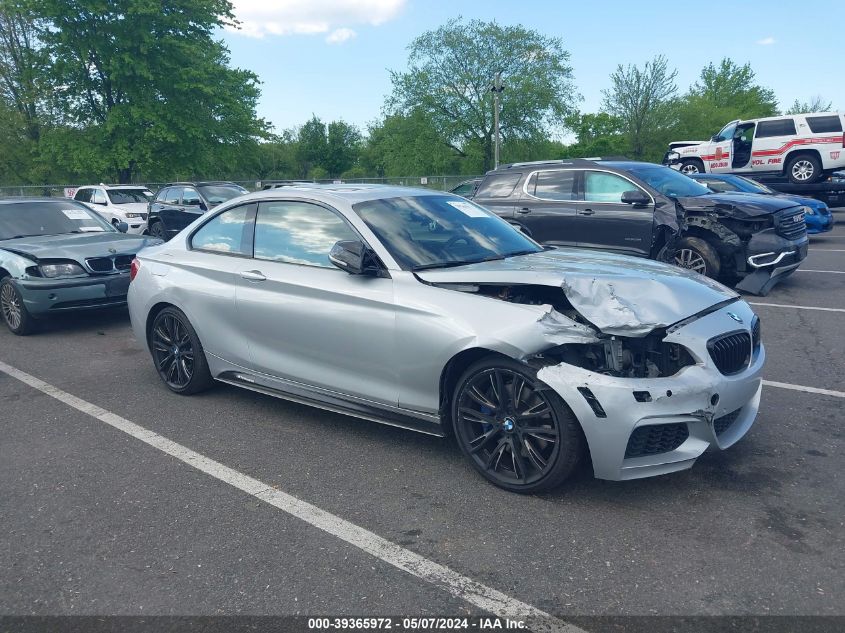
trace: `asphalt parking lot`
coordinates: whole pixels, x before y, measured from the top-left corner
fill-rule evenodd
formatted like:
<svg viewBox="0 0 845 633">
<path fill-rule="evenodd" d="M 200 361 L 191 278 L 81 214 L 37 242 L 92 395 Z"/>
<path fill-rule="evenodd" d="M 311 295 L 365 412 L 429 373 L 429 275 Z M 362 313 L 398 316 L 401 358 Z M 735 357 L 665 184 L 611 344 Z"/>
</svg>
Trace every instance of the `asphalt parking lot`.
<svg viewBox="0 0 845 633">
<path fill-rule="evenodd" d="M 477 476 L 452 442 L 321 411 L 222 385 L 203 395 L 187 398 L 171 394 L 161 384 L 146 353 L 132 337 L 125 310 L 56 319 L 40 334 L 22 339 L 0 330 L 0 362 L 47 384 L 38 388 L 0 371 L 0 614 L 71 614 L 251 614 L 438 615 L 479 614 L 496 601 L 518 611 L 523 604 L 560 617 L 587 615 L 845 615 L 845 440 L 845 208 L 833 233 L 811 240 L 811 252 L 801 269 L 764 298 L 747 297 L 761 317 L 768 358 L 765 391 L 759 419 L 746 438 L 727 452 L 704 455 L 691 471 L 634 482 L 598 482 L 586 470 L 553 494 L 525 497 L 499 490 Z M 168 452 L 107 422 L 118 416 L 181 445 Z M 226 482 L 242 474 L 264 483 L 271 492 L 257 497 Z M 369 532 L 398 546 L 378 557 L 358 546 Z M 222 478 L 195 468 L 198 454 L 226 468 Z M 410 550 L 435 566 L 409 564 L 412 574 L 395 562 Z M 478 598 L 472 582 L 502 593 L 508 600 Z M 283 492 L 331 514 L 299 508 Z M 75 407 L 52 387 L 86 402 Z M 441 565 L 455 574 L 454 582 L 442 579 Z"/>
</svg>

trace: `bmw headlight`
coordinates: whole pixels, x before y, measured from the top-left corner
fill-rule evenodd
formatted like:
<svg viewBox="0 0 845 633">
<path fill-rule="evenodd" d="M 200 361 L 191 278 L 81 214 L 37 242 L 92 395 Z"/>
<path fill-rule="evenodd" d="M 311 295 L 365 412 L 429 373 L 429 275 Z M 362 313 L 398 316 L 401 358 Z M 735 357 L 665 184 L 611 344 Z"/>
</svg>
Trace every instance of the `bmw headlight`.
<svg viewBox="0 0 845 633">
<path fill-rule="evenodd" d="M 44 277 L 51 278 L 59 278 L 80 277 L 88 275 L 78 263 L 67 261 L 69 262 L 62 262 L 43 264 L 39 265 L 39 270 Z"/>
</svg>

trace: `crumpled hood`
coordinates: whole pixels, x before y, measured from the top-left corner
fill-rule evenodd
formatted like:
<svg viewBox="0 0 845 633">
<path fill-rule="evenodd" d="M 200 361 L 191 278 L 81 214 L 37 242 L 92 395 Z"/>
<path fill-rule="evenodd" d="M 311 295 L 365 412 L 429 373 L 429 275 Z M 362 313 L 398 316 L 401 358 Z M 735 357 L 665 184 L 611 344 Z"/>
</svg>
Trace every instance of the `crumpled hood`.
<svg viewBox="0 0 845 633">
<path fill-rule="evenodd" d="M 741 217 L 754 217 L 773 213 L 788 208 L 797 206 L 796 202 L 788 199 L 769 195 L 733 192 L 713 193 L 700 196 L 680 197 L 677 200 L 686 211 L 693 211 L 714 212 Z"/>
<path fill-rule="evenodd" d="M 738 298 L 737 293 L 717 282 L 693 272 L 656 261 L 602 252 L 592 252 L 574 249 L 558 249 L 534 254 L 452 268 L 425 270 L 415 274 L 424 281 L 436 284 L 527 284 L 560 287 L 573 308 L 583 317 L 605 334 L 637 337 L 646 335 L 655 329 L 671 325 L 726 301 Z"/>
<path fill-rule="evenodd" d="M 160 239 L 147 236 L 138 236 L 108 231 L 110 232 L 98 232 L 45 236 L 37 236 L 0 241 L 0 249 L 7 250 L 33 259 L 69 259 L 81 262 L 84 258 L 122 254 L 133 254 L 145 247 L 163 243 Z"/>
</svg>

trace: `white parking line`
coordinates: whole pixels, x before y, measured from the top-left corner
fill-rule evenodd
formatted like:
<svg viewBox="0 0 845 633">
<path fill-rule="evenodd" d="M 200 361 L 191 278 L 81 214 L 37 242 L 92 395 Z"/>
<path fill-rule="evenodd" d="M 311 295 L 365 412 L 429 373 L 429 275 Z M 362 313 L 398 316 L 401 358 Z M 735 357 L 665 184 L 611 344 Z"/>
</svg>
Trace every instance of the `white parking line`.
<svg viewBox="0 0 845 633">
<path fill-rule="evenodd" d="M 0 371 L 61 402 L 137 439 L 229 485 L 234 487 L 358 548 L 379 559 L 487 612 L 503 618 L 520 618 L 531 619 L 530 630 L 555 631 L 566 633 L 586 633 L 582 629 L 562 621 L 537 608 L 487 586 L 385 539 L 363 528 L 220 463 L 117 415 L 70 394 L 35 377 L 0 361 Z"/>
<path fill-rule="evenodd" d="M 763 380 L 763 384 L 767 386 L 804 392 L 832 396 L 841 398 L 845 398 L 845 392 L 840 391 L 823 389 L 814 387 L 804 386 L 774 381 Z"/>
<path fill-rule="evenodd" d="M 836 312 L 845 312 L 845 309 L 839 308 L 833 308 L 810 306 L 793 305 L 772 303 L 754 302 L 747 302 L 751 305 L 757 306 L 772 307 L 810 310 Z"/>
<path fill-rule="evenodd" d="M 799 268 L 794 272 L 817 273 L 842 274 L 845 274 L 845 271 L 835 271 L 825 270 L 803 269 Z"/>
<path fill-rule="evenodd" d="M 814 248 L 810 248 L 809 253 L 811 254 L 817 252 L 845 252 L 845 249 L 830 249 Z"/>
</svg>

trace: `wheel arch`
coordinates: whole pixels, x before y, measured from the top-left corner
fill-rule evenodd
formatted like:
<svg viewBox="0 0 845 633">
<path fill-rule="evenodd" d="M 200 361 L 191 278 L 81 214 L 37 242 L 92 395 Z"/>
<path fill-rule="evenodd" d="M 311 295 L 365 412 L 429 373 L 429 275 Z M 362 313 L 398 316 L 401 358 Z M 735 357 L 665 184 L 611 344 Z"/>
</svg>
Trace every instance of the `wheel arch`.
<svg viewBox="0 0 845 633">
<path fill-rule="evenodd" d="M 787 167 L 790 161 L 795 157 L 799 155 L 813 155 L 819 162 L 820 167 L 823 172 L 823 162 L 821 152 L 814 148 L 799 148 L 801 147 L 791 150 L 785 155 L 782 166 L 781 171 L 782 174 L 787 174 Z"/>
<path fill-rule="evenodd" d="M 152 306 L 147 315 L 145 326 L 145 341 L 148 349 L 150 349 L 150 337 L 152 330 L 152 325 L 158 314 L 166 308 L 170 307 L 182 310 L 173 303 L 162 301 Z"/>
<path fill-rule="evenodd" d="M 454 430 L 451 412 L 451 403 L 454 390 L 460 377 L 470 365 L 483 358 L 490 356 L 496 356 L 511 359 L 511 357 L 492 349 L 481 347 L 475 347 L 462 350 L 449 359 L 441 372 L 439 383 L 439 413 L 443 426 L 443 431 L 448 435 L 454 434 Z"/>
</svg>

